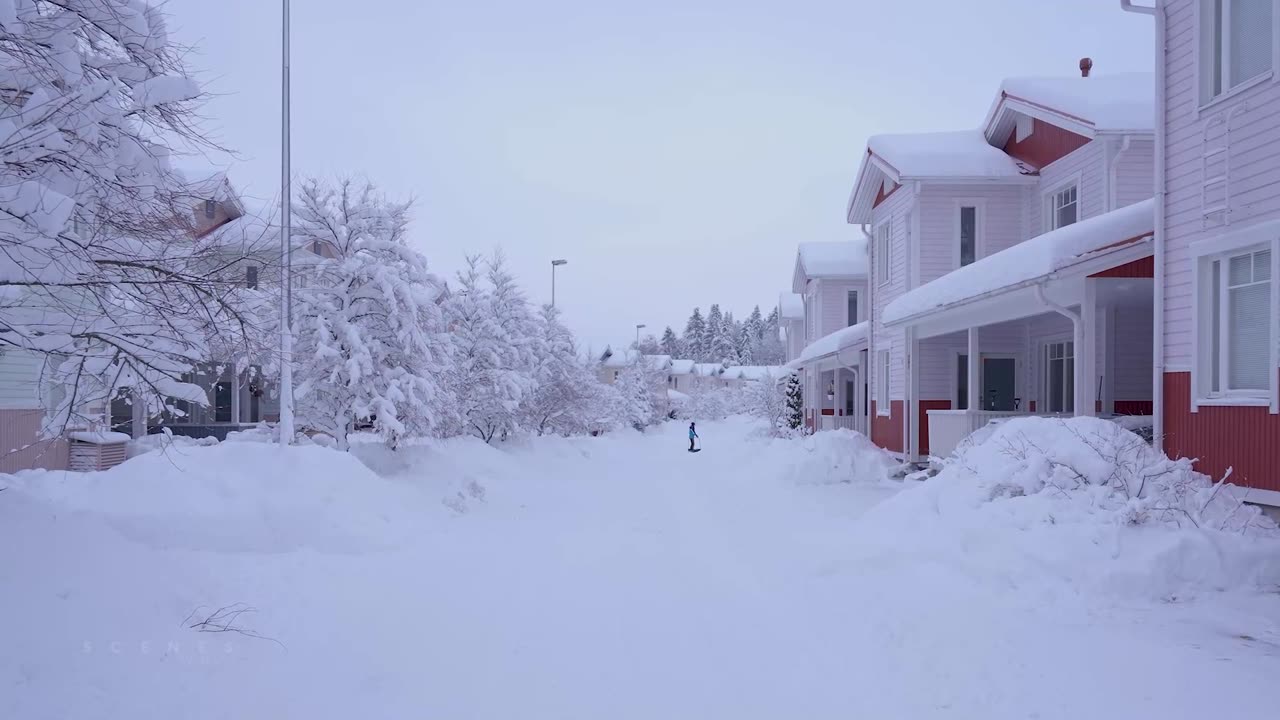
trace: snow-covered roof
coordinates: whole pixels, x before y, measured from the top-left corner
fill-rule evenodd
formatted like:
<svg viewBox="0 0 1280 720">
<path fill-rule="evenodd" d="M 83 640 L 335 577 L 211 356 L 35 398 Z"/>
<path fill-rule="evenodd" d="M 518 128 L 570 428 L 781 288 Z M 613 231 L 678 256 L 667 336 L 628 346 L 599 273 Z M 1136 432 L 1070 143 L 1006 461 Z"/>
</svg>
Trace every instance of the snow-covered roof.
<svg viewBox="0 0 1280 720">
<path fill-rule="evenodd" d="M 818 360 L 835 354 L 841 351 L 866 342 L 869 329 L 869 323 L 865 321 L 841 329 L 822 337 L 805 347 L 799 356 L 786 366 L 792 369 L 798 369 Z"/>
<path fill-rule="evenodd" d="M 803 242 L 799 244 L 797 256 L 798 269 L 808 278 L 827 277 L 866 277 L 868 270 L 867 248 L 865 239 L 860 238 L 847 241 Z M 801 318 L 803 318 L 803 306 L 801 306 Z"/>
<path fill-rule="evenodd" d="M 647 367 L 654 370 L 668 370 L 672 365 L 672 357 L 669 355 L 661 354 L 659 355 L 643 355 L 643 361 Z"/>
<path fill-rule="evenodd" d="M 197 198 L 222 202 L 236 199 L 235 194 L 226 170 L 210 167 L 198 168 L 180 167 L 174 169 L 185 181 L 185 187 L 192 196 Z"/>
<path fill-rule="evenodd" d="M 1152 234 L 1154 223 L 1154 200 L 1149 199 L 1038 236 L 960 268 L 900 296 L 885 306 L 882 317 L 885 323 L 896 323 L 950 305 L 970 300 L 1040 279 L 1084 260 L 1090 254 L 1115 247 L 1126 247 L 1129 241 L 1136 241 Z"/>
<path fill-rule="evenodd" d="M 722 372 L 724 368 L 722 364 L 718 363 L 696 363 L 694 371 L 698 376 L 707 377 L 718 377 Z"/>
<path fill-rule="evenodd" d="M 131 438 L 128 434 L 111 431 L 74 431 L 67 434 L 69 439 L 92 444 L 103 445 L 121 444 L 129 442 Z"/>
<path fill-rule="evenodd" d="M 694 373 L 696 363 L 692 360 L 682 359 L 673 359 L 671 362 L 670 372 L 674 375 L 689 375 Z"/>
<path fill-rule="evenodd" d="M 804 306 L 803 297 L 799 294 L 792 292 L 782 292 L 779 297 L 779 313 L 782 320 L 794 320 L 803 321 L 804 317 Z"/>
<path fill-rule="evenodd" d="M 1090 132 L 1152 131 L 1154 124 L 1154 75 L 1148 71 L 1107 75 L 1009 78 L 1004 81 L 990 111 L 985 125 L 987 137 L 996 142 L 1003 142 L 1013 126 L 1003 115 L 1007 111 L 1017 111 L 1034 116 L 1049 113 L 1044 119 L 1069 125 L 1068 129 Z"/>
<path fill-rule="evenodd" d="M 947 132 L 875 135 L 868 139 L 868 149 L 873 156 L 888 164 L 893 171 L 889 178 L 899 183 L 902 179 L 933 178 L 973 178 L 986 179 L 1019 178 L 1034 172 L 997 148 L 989 144 L 982 131 L 977 129 Z"/>
<path fill-rule="evenodd" d="M 726 379 L 739 379 L 747 381 L 757 381 L 767 378 L 777 378 L 792 372 L 791 368 L 780 366 L 730 366 L 724 370 L 722 377 Z"/>
<path fill-rule="evenodd" d="M 610 368 L 624 368 L 629 366 L 635 362 L 638 356 L 635 350 L 626 350 L 618 352 L 607 349 L 601 363 L 603 367 Z"/>
</svg>

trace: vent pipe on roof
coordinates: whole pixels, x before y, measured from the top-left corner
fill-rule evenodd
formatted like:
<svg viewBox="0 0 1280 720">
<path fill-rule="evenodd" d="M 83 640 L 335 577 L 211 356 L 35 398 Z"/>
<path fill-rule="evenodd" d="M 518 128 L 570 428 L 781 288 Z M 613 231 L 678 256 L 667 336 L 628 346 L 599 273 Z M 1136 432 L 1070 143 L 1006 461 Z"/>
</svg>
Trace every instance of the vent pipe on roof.
<svg viewBox="0 0 1280 720">
<path fill-rule="evenodd" d="M 1088 77 L 1093 66 L 1093 62 L 1091 58 L 1086 57 L 1079 60 L 1079 67 L 1082 77 Z"/>
</svg>

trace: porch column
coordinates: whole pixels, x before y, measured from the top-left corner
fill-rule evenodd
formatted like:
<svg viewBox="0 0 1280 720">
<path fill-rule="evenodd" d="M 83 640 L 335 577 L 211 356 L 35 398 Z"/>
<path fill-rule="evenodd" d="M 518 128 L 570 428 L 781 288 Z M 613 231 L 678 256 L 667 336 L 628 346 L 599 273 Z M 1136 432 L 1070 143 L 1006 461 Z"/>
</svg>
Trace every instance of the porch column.
<svg viewBox="0 0 1280 720">
<path fill-rule="evenodd" d="M 1098 334 L 1101 338 L 1103 363 L 1101 370 L 1102 392 L 1102 412 L 1106 415 L 1114 415 L 1115 399 L 1115 344 L 1114 307 L 1110 305 L 1104 305 L 1100 310 L 1098 318 L 1099 323 Z"/>
<path fill-rule="evenodd" d="M 1097 387 L 1096 356 L 1097 317 L 1096 296 L 1096 279 L 1086 277 L 1080 311 L 1080 320 L 1076 323 L 1075 332 L 1074 364 L 1075 372 L 1075 415 L 1090 417 L 1097 415 L 1096 407 Z"/>
<path fill-rule="evenodd" d="M 145 437 L 148 431 L 147 422 L 148 418 L 143 402 L 135 395 L 131 402 L 131 415 L 132 437 L 138 439 Z"/>
<path fill-rule="evenodd" d="M 230 371 L 231 377 L 232 392 L 231 401 L 231 414 L 232 422 L 236 424 L 240 423 L 241 419 L 241 392 L 242 386 L 241 382 L 242 374 L 233 367 Z"/>
<path fill-rule="evenodd" d="M 979 345 L 979 327 L 971 327 L 968 331 L 967 390 L 967 406 L 970 413 L 981 409 L 980 392 L 980 379 L 981 359 Z"/>
</svg>

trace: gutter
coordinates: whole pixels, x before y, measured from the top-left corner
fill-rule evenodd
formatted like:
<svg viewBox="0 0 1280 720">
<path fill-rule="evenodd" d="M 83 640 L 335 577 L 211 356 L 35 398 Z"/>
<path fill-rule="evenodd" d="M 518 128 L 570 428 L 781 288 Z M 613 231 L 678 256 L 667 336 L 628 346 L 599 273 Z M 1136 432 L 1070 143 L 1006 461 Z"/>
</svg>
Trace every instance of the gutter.
<svg viewBox="0 0 1280 720">
<path fill-rule="evenodd" d="M 1154 60 L 1155 82 L 1154 152 L 1155 156 L 1154 196 L 1155 202 L 1154 224 L 1153 367 L 1153 448 L 1163 452 L 1164 426 L 1163 418 L 1165 358 L 1164 348 L 1165 292 L 1165 242 L 1166 234 L 1165 201 L 1166 152 L 1167 132 L 1165 121 L 1167 101 L 1165 56 L 1167 40 L 1167 20 L 1162 0 L 1153 0 L 1153 6 L 1134 5 L 1131 0 L 1120 0 L 1121 10 L 1153 16 L 1155 24 Z"/>
</svg>

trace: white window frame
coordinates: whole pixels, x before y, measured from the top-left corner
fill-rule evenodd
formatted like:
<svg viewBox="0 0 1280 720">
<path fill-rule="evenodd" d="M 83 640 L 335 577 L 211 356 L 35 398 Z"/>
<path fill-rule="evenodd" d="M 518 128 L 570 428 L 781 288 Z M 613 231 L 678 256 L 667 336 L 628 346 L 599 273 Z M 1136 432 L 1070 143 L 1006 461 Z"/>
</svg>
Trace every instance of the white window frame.
<svg viewBox="0 0 1280 720">
<path fill-rule="evenodd" d="M 892 278 L 892 220 L 887 220 L 876 227 L 876 248 L 875 246 L 877 284 L 881 286 L 888 284 Z"/>
<path fill-rule="evenodd" d="M 1209 26 L 1214 0 L 1197 0 L 1194 44 L 1198 106 L 1203 110 L 1244 92 L 1274 77 L 1274 72 L 1280 52 L 1280 35 L 1277 31 L 1276 21 L 1280 14 L 1280 2 L 1272 2 L 1272 13 L 1271 64 L 1267 69 L 1250 78 L 1244 79 L 1234 85 L 1230 84 L 1231 71 L 1230 66 L 1231 47 L 1229 34 L 1225 35 L 1222 49 L 1221 90 L 1215 95 L 1212 90 L 1212 65 L 1215 59 L 1212 47 L 1214 36 Z M 1223 0 L 1223 24 L 1229 27 L 1231 6 L 1235 0 Z"/>
<path fill-rule="evenodd" d="M 986 257 L 985 246 L 985 202 L 981 199 L 957 199 L 954 204 L 953 215 L 953 269 L 959 269 L 962 255 L 961 242 L 961 216 L 962 208 L 973 206 L 975 213 L 974 263 Z"/>
<path fill-rule="evenodd" d="M 1085 219 L 1083 208 L 1082 174 L 1078 173 L 1070 178 L 1062 181 L 1044 192 L 1042 197 L 1043 221 L 1044 232 L 1050 232 L 1065 226 L 1059 226 L 1057 214 L 1057 199 L 1063 193 L 1074 188 L 1075 192 L 1076 218 L 1073 224 L 1077 224 Z"/>
<path fill-rule="evenodd" d="M 857 288 L 851 288 L 846 290 L 845 297 L 846 323 L 845 328 L 857 324 L 863 308 L 863 293 Z M 854 295 L 855 309 L 855 317 L 849 319 L 848 304 L 850 294 Z"/>
<path fill-rule="evenodd" d="M 1215 260 L 1223 262 L 1233 256 L 1270 248 L 1271 254 L 1271 280 L 1270 305 L 1273 333 L 1280 317 L 1280 282 L 1276 281 L 1280 273 L 1280 221 L 1270 221 L 1241 229 L 1225 235 L 1193 243 L 1190 247 L 1192 266 L 1192 319 L 1191 412 L 1198 412 L 1199 406 L 1269 406 L 1271 414 L 1280 414 L 1280 388 L 1277 384 L 1277 369 L 1280 365 L 1280 338 L 1272 337 L 1270 352 L 1271 360 L 1268 388 L 1264 390 L 1212 393 L 1212 325 L 1209 320 L 1213 305 L 1212 282 L 1209 273 Z"/>
<path fill-rule="evenodd" d="M 876 395 L 876 416 L 890 416 L 891 412 L 889 396 L 890 382 L 891 354 L 890 350 L 879 350 L 877 362 Z"/>
<path fill-rule="evenodd" d="M 1075 337 L 1070 334 L 1062 334 L 1057 336 L 1046 338 L 1040 342 L 1039 356 L 1040 372 L 1039 392 L 1040 396 L 1036 411 L 1042 413 L 1054 412 L 1051 409 L 1051 378 L 1049 350 L 1052 346 L 1069 344 L 1072 346 L 1071 353 L 1071 375 L 1073 379 L 1071 393 L 1066 392 L 1066 375 L 1064 374 L 1062 403 L 1064 408 L 1070 403 L 1072 409 L 1059 411 L 1074 415 L 1078 413 L 1075 403 L 1074 372 L 1076 363 L 1080 360 L 1077 354 L 1079 350 L 1075 345 Z"/>
</svg>

